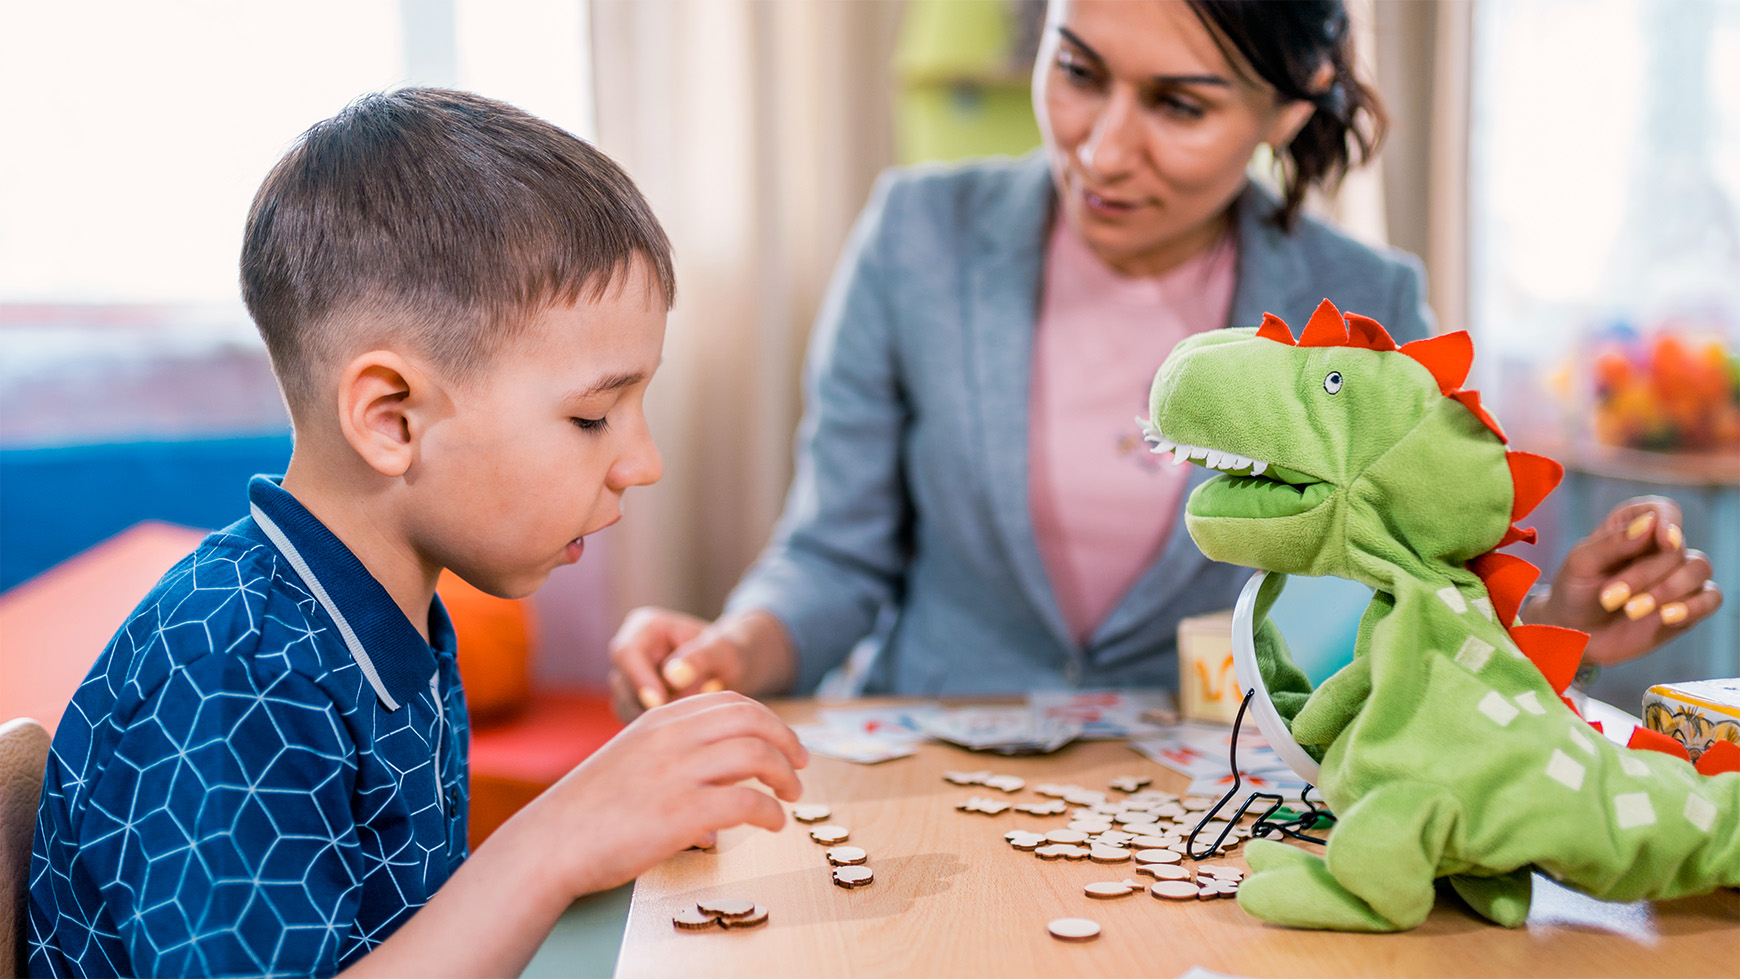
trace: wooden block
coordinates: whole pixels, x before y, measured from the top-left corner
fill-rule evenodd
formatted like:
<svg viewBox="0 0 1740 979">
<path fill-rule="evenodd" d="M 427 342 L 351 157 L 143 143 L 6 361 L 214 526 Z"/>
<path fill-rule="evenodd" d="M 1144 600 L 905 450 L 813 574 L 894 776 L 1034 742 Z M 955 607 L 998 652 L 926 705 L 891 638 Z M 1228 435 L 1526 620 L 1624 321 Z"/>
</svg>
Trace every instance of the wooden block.
<svg viewBox="0 0 1740 979">
<path fill-rule="evenodd" d="M 1100 924 L 1089 919 L 1079 918 L 1061 918 L 1052 920 L 1048 925 L 1048 931 L 1055 938 L 1067 941 L 1088 941 L 1098 937 L 1101 932 Z"/>
<path fill-rule="evenodd" d="M 1179 669 L 1179 710 L 1184 719 L 1231 725 L 1234 720 L 1244 692 L 1234 670 L 1231 641 L 1232 616 L 1230 611 L 1186 618 L 1179 622 L 1177 634 L 1177 657 Z"/>
</svg>

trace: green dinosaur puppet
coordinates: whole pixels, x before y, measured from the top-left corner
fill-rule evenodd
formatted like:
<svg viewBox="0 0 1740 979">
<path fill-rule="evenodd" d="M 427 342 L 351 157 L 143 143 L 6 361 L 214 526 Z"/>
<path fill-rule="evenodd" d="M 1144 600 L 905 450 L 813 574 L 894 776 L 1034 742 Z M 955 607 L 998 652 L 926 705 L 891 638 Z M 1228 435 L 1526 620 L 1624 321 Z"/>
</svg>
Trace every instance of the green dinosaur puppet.
<svg viewBox="0 0 1740 979">
<path fill-rule="evenodd" d="M 1264 677 L 1296 740 L 1322 762 L 1318 788 L 1339 819 L 1323 856 L 1277 842 L 1253 841 L 1239 904 L 1259 918 L 1291 926 L 1371 931 L 1412 929 L 1426 919 L 1442 877 L 1480 914 L 1507 927 L 1522 923 L 1529 909 L 1531 869 L 1605 899 L 1671 898 L 1740 884 L 1740 773 L 1699 774 L 1668 739 L 1640 729 L 1623 749 L 1590 727 L 1563 697 L 1587 638 L 1582 632 L 1517 622 L 1517 609 L 1538 573 L 1529 563 L 1494 550 L 1534 534 L 1513 526 L 1555 486 L 1563 470 L 1550 459 L 1506 450 L 1504 434 L 1473 392 L 1461 390 L 1473 355 L 1467 333 L 1454 333 L 1398 347 L 1379 323 L 1342 313 L 1325 301 L 1298 339 L 1273 315 L 1261 327 L 1196 334 L 1178 345 L 1155 376 L 1148 434 L 1158 450 L 1224 471 L 1192 493 L 1185 508 L 1187 529 L 1207 557 L 1271 571 L 1257 605 L 1262 617 L 1289 574 L 1337 576 L 1363 582 L 1376 593 L 1361 621 L 1353 661 L 1313 691 L 1272 624 L 1263 617 L 1256 634 Z"/>
</svg>

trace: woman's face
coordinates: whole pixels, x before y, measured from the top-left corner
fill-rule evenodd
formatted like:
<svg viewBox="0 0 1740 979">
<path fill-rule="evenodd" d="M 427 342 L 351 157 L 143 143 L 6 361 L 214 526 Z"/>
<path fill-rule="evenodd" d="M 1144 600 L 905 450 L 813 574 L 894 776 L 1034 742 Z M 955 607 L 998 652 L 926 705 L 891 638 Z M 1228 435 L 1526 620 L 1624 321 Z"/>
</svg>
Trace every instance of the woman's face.
<svg viewBox="0 0 1740 979">
<path fill-rule="evenodd" d="M 1235 70 L 1204 25 L 1182 0 L 1052 0 L 1034 77 L 1034 102 L 1064 219 L 1102 260 L 1127 275 L 1152 275 L 1168 270 L 1209 247 L 1225 229 L 1227 208 L 1243 187 L 1246 166 L 1260 143 L 1284 146 L 1311 115 L 1309 102 L 1284 102 L 1249 69 Z"/>
</svg>

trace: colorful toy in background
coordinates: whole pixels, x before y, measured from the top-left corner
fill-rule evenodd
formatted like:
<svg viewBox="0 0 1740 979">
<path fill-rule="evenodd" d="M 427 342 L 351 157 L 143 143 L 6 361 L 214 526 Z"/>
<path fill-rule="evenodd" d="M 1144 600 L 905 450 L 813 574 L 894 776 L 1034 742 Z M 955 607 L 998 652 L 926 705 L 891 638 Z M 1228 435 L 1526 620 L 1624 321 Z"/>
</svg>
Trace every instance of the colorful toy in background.
<svg viewBox="0 0 1740 979">
<path fill-rule="evenodd" d="M 1650 729 L 1669 736 L 1682 745 L 1691 761 L 1698 762 L 1706 753 L 1719 752 L 1740 759 L 1740 677 L 1655 685 L 1648 689 L 1643 699 L 1643 720 Z"/>
<path fill-rule="evenodd" d="M 1610 446 L 1665 452 L 1740 454 L 1740 354 L 1713 332 L 1671 324 L 1641 335 L 1626 325 L 1605 329 L 1597 338 L 1589 363 L 1592 434 L 1596 441 Z"/>
</svg>

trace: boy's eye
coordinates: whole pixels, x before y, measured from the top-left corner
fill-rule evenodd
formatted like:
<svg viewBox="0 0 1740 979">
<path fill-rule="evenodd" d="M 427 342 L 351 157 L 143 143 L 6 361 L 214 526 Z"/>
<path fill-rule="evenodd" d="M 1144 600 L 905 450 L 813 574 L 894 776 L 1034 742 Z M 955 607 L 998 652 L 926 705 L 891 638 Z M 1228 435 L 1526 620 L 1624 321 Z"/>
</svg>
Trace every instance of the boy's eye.
<svg viewBox="0 0 1740 979">
<path fill-rule="evenodd" d="M 604 417 L 593 419 L 575 417 L 570 420 L 581 430 L 589 432 L 601 432 L 608 429 L 608 419 Z"/>
</svg>

